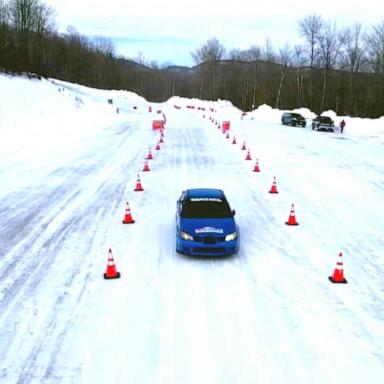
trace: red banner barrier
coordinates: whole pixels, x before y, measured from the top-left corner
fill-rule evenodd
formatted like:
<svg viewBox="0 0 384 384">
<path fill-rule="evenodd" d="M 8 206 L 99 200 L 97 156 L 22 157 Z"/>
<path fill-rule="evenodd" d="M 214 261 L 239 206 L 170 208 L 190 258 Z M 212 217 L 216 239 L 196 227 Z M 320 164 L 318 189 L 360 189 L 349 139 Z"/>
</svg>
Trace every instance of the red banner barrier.
<svg viewBox="0 0 384 384">
<path fill-rule="evenodd" d="M 164 127 L 164 121 L 162 120 L 153 120 L 152 125 L 152 129 L 163 129 Z"/>
<path fill-rule="evenodd" d="M 223 121 L 222 124 L 222 128 L 223 132 L 224 132 L 230 129 L 230 121 Z"/>
</svg>

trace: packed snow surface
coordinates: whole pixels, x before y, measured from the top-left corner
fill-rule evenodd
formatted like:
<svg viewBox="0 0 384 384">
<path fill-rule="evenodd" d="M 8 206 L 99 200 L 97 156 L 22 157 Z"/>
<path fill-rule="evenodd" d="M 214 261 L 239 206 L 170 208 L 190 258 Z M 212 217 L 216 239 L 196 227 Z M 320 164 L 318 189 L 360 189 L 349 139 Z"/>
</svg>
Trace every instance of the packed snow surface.
<svg viewBox="0 0 384 384">
<path fill-rule="evenodd" d="M 315 114 L 305 109 L 297 110 L 307 118 L 307 128 L 281 126 L 281 111 L 263 106 L 245 115 L 226 100 L 213 102 L 176 98 L 155 105 L 130 92 L 102 91 L 54 80 L 31 80 L 0 75 L 0 383 L 28 383 L 240 384 L 254 383 L 383 383 L 384 371 L 384 121 L 337 116 L 329 111 L 336 124 L 344 117 L 347 124 L 343 134 L 312 131 L 310 123 Z M 188 257 L 175 252 L 175 207 L 182 190 L 195 187 L 223 188 L 233 209 L 242 234 L 239 254 L 224 258 Z M 122 278 L 104 281 L 109 248 Z M 341 251 L 346 284 L 332 284 L 328 279 L 333 273 Z M 163 144 L 155 151 L 161 133 L 152 129 L 152 120 L 167 118 Z M 135 224 L 121 224 L 128 201 Z M 285 226 L 293 203 L 298 226 Z M 150 148 L 155 158 L 149 161 L 150 172 L 141 172 Z M 230 139 L 220 131 L 221 122 L 230 121 Z M 138 174 L 145 191 L 134 192 Z M 268 194 L 275 176 L 278 194 Z M 247 152 L 240 149 L 244 141 L 253 161 L 245 161 Z M 257 158 L 261 172 L 252 172 Z"/>
</svg>

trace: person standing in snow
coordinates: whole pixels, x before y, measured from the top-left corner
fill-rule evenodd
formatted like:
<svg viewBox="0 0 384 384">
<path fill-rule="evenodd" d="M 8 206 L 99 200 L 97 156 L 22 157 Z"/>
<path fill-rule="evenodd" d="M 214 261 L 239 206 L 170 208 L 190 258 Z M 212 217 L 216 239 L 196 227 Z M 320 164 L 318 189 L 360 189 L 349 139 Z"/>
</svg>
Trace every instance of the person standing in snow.
<svg viewBox="0 0 384 384">
<path fill-rule="evenodd" d="M 341 133 L 343 133 L 344 128 L 346 124 L 344 118 L 339 124 Z"/>
</svg>

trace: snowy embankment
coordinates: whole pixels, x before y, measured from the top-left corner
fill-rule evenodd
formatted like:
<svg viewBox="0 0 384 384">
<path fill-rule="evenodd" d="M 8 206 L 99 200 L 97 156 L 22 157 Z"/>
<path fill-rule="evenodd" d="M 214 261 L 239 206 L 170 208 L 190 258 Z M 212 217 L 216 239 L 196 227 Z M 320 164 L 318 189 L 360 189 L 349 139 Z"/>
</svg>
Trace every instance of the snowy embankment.
<svg viewBox="0 0 384 384">
<path fill-rule="evenodd" d="M 133 93 L 95 90 L 59 81 L 36 81 L 0 76 L 0 380 L 5 383 L 229 383 L 380 383 L 384 374 L 384 193 L 383 118 L 375 120 L 333 116 L 336 123 L 343 117 L 347 123 L 344 134 L 313 132 L 310 128 L 311 111 L 299 110 L 309 120 L 306 129 L 281 126 L 281 111 L 263 106 L 245 116 L 227 101 L 210 102 L 173 98 L 162 104 L 150 104 Z M 194 187 L 223 187 L 235 213 L 241 232 L 240 254 L 224 259 L 189 258 L 175 253 L 175 203 L 182 189 Z M 327 279 L 333 272 L 340 251 L 343 255 L 344 273 L 349 284 L 333 284 Z M 108 281 L 103 279 L 110 247 L 122 278 Z M 163 116 L 167 118 L 163 145 L 155 151 L 160 132 L 151 130 L 152 120 Z M 127 226 L 121 223 L 127 200 L 136 223 Z M 293 202 L 299 226 L 285 226 Z M 155 159 L 149 161 L 151 172 L 141 172 L 150 146 Z M 228 119 L 231 123 L 229 140 L 217 125 Z M 138 173 L 145 191 L 133 192 Z M 279 194 L 268 194 L 275 176 Z M 240 149 L 244 141 L 253 161 L 245 161 L 247 152 Z M 257 157 L 261 172 L 252 172 Z"/>
</svg>

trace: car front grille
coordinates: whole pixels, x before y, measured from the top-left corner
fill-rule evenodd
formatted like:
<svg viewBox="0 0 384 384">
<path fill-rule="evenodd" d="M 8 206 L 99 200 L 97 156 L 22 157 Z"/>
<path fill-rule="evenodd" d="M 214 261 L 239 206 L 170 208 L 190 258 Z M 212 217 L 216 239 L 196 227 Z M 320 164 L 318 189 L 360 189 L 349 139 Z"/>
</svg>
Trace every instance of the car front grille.
<svg viewBox="0 0 384 384">
<path fill-rule="evenodd" d="M 215 244 L 217 243 L 217 239 L 214 237 L 207 237 L 203 238 L 203 243 L 206 244 Z"/>
<path fill-rule="evenodd" d="M 195 247 L 194 250 L 195 253 L 200 253 L 205 254 L 203 253 L 220 254 L 225 253 L 225 248 L 220 248 L 222 247 L 217 248 L 201 247 Z"/>
<path fill-rule="evenodd" d="M 195 242 L 200 242 L 206 244 L 216 244 L 216 243 L 225 241 L 225 237 L 205 236 L 207 237 L 196 236 L 193 238 Z"/>
</svg>

